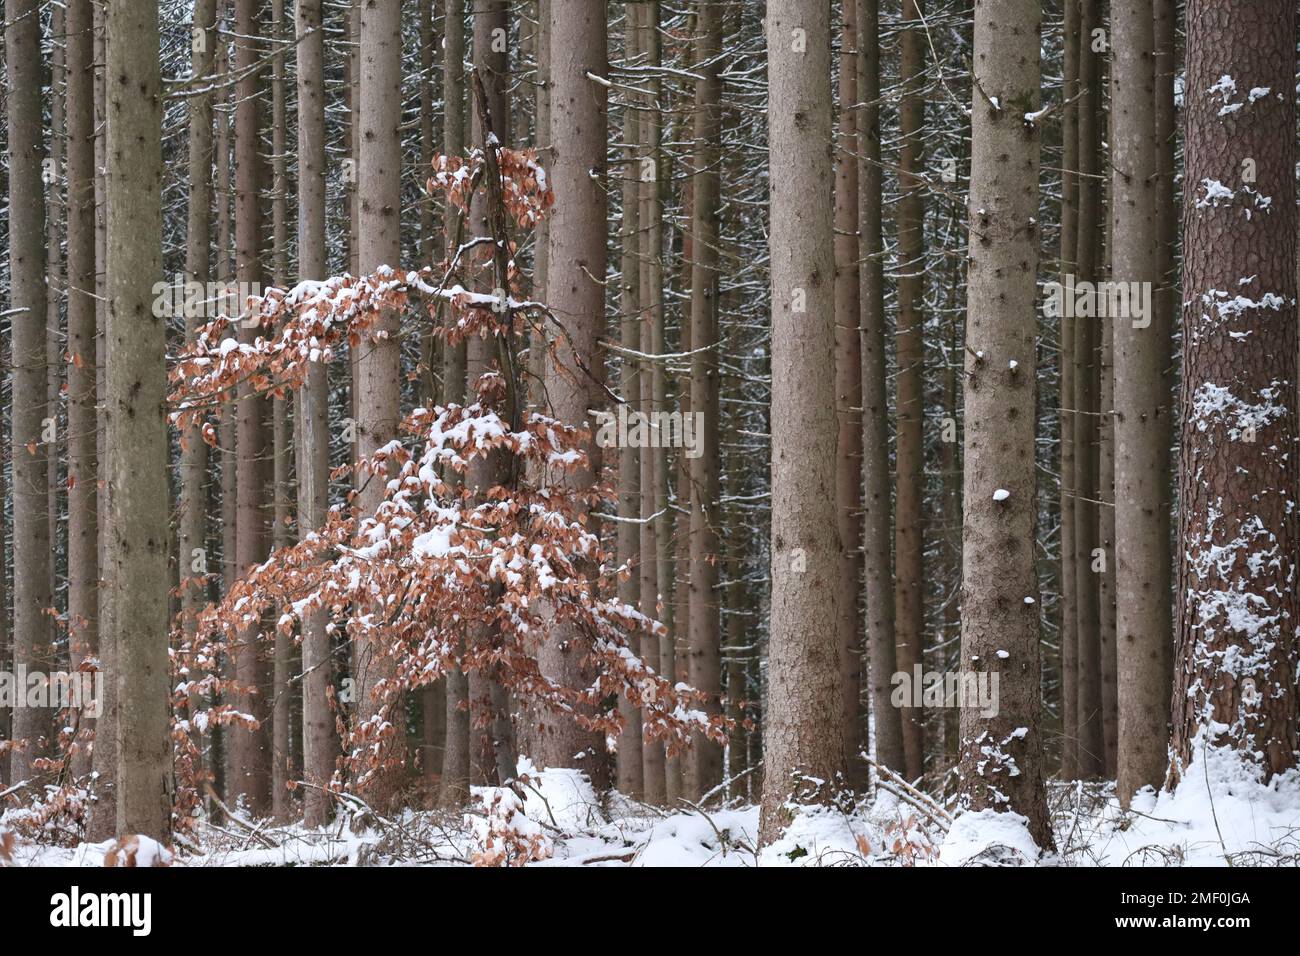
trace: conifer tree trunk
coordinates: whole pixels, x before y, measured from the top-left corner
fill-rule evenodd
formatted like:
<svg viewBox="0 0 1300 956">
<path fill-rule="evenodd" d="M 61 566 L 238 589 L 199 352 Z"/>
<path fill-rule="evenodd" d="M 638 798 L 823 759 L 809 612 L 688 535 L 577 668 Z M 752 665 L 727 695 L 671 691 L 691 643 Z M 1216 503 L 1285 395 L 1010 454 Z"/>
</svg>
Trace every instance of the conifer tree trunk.
<svg viewBox="0 0 1300 956">
<path fill-rule="evenodd" d="M 1075 461 L 1074 504 L 1078 659 L 1077 757 L 1079 778 L 1099 777 L 1105 768 L 1101 700 L 1099 594 L 1100 566 L 1095 562 L 1099 531 L 1098 500 L 1099 463 L 1098 449 L 1100 317 L 1096 295 L 1081 295 L 1086 309 L 1073 320 L 1074 352 Z M 1078 233 L 1075 274 L 1078 282 L 1095 282 L 1099 277 L 1099 251 L 1101 228 L 1100 152 L 1102 139 L 1101 84 L 1102 52 L 1094 50 L 1093 29 L 1100 23 L 1096 6 L 1088 0 L 1080 0 L 1079 96 L 1078 121 Z"/>
<path fill-rule="evenodd" d="M 382 266 L 400 267 L 401 154 L 398 127 L 401 120 L 401 4 L 400 0 L 380 3 L 367 0 L 360 6 L 359 107 L 354 126 L 359 145 L 358 182 L 358 215 L 359 269 L 367 275 Z M 358 406 L 357 431 L 359 458 L 367 458 L 396 436 L 400 412 L 401 370 L 397 312 L 388 309 L 365 339 L 356 361 Z M 374 690 L 379 682 L 396 677 L 395 660 L 375 641 L 365 640 L 354 647 L 357 694 L 357 719 L 361 723 L 379 714 L 382 702 L 375 699 Z M 373 806 L 386 806 L 401 785 L 401 767 L 378 773 L 367 786 Z M 384 717 L 396 726 L 385 757 L 404 760 L 405 716 L 399 704 L 394 712 L 384 711 Z M 373 476 L 364 484 L 358 500 L 362 513 L 373 515 L 385 496 L 382 476 Z"/>
<path fill-rule="evenodd" d="M 327 276 L 324 57 L 321 0 L 296 0 L 298 123 L 299 279 L 323 279 Z M 338 747 L 335 723 L 327 695 L 334 676 L 325 608 L 308 610 L 302 626 L 303 711 L 303 770 L 309 787 L 304 794 L 304 823 L 316 827 L 328 821 L 331 808 L 329 797 L 318 788 L 323 787 L 333 774 Z M 301 538 L 314 533 L 325 523 L 328 504 L 329 456 L 327 369 L 323 364 L 313 363 L 295 401 L 297 428 L 298 529 Z"/>
<path fill-rule="evenodd" d="M 260 158 L 261 80 L 252 68 L 266 51 L 260 41 L 262 0 L 235 0 L 234 72 L 238 78 L 235 85 L 235 214 L 234 219 L 235 279 L 241 288 L 260 287 L 263 278 Z M 236 410 L 236 482 L 235 574 L 241 575 L 268 556 L 273 453 L 267 424 L 268 402 L 247 381 L 238 388 Z M 271 675 L 262 628 L 256 624 L 238 632 L 234 654 L 235 672 L 240 685 L 254 690 L 240 704 L 260 722 L 256 729 L 236 729 L 230 734 L 232 779 L 228 781 L 232 799 L 246 798 L 250 812 L 262 817 L 271 811 L 270 691 Z M 250 344 L 264 331 L 240 323 L 240 343 Z"/>
<path fill-rule="evenodd" d="M 842 546 L 837 585 L 841 598 L 837 625 L 845 754 L 849 761 L 851 784 L 865 781 L 865 766 L 858 756 L 860 745 L 859 703 L 862 674 L 860 594 L 863 566 L 860 517 L 862 476 L 860 304 L 858 221 L 859 207 L 857 105 L 857 10 L 855 0 L 844 2 L 838 69 L 839 130 L 835 142 L 835 381 L 837 421 L 837 518 Z"/>
<path fill-rule="evenodd" d="M 691 333 L 690 399 L 692 420 L 696 422 L 696 452 L 686 452 L 692 487 L 690 521 L 690 606 L 688 623 L 688 683 L 705 695 L 702 709 L 711 715 L 720 712 L 721 670 L 718 575 L 719 480 L 719 445 L 718 270 L 721 109 L 722 82 L 720 77 L 723 28 L 721 7 L 710 0 L 698 4 L 697 22 L 695 105 L 693 124 L 694 145 L 692 186 Z M 687 799 L 699 801 L 722 780 L 722 746 L 696 733 L 686 762 L 685 788 Z"/>
<path fill-rule="evenodd" d="M 1209 745 L 1237 750 L 1266 779 L 1295 765 L 1297 696 L 1295 684 L 1294 623 L 1300 616 L 1295 563 L 1300 467 L 1297 457 L 1296 373 L 1295 48 L 1296 7 L 1288 0 L 1241 4 L 1218 0 L 1190 0 L 1187 6 L 1186 121 L 1182 317 L 1184 353 L 1178 567 L 1179 606 L 1172 711 L 1173 780 Z"/>
<path fill-rule="evenodd" d="M 1060 580 L 1061 758 L 1060 776 L 1067 781 L 1078 777 L 1077 748 L 1078 606 L 1076 588 L 1075 519 L 1075 439 L 1076 417 L 1074 410 L 1074 320 L 1063 316 L 1060 321 L 1059 386 L 1060 431 Z M 1058 283 L 1065 287 L 1076 268 L 1078 233 L 1078 122 L 1079 6 L 1074 0 L 1066 0 L 1064 7 L 1062 118 L 1061 122 L 1062 158 Z"/>
<path fill-rule="evenodd" d="M 148 5 L 114 0 L 107 5 L 108 140 L 107 239 L 108 328 L 106 361 L 109 525 L 111 530 L 107 579 L 113 593 L 118 699 L 117 834 L 143 834 L 164 841 L 171 830 L 171 744 L 169 731 L 168 500 L 168 440 L 164 401 L 166 389 L 166 320 L 152 310 L 154 283 L 162 277 L 162 99 L 157 8 Z"/>
<path fill-rule="evenodd" d="M 608 72 L 605 4 L 590 0 L 577 0 L 564 4 L 550 4 L 551 165 L 548 171 L 556 199 L 549 229 L 546 303 L 568 330 L 548 353 L 545 369 L 546 390 L 554 417 L 570 425 L 589 421 L 588 410 L 602 405 L 601 391 L 589 376 L 601 379 L 603 364 L 597 343 L 604 325 L 605 228 L 606 218 L 606 88 L 587 74 L 604 80 Z M 605 786 L 610 778 L 602 735 L 584 730 L 570 720 L 550 718 L 536 740 L 541 763 L 549 767 L 569 767 L 586 772 L 597 787 Z M 550 635 L 538 656 L 543 675 L 572 689 L 589 684 L 588 641 L 567 626 Z M 548 477 L 556 483 L 580 492 L 592 486 L 600 467 L 599 448 L 592 442 L 587 446 L 588 468 Z"/>
<path fill-rule="evenodd" d="M 898 315 L 896 335 L 897 380 L 896 495 L 895 507 L 896 619 L 897 669 L 911 675 L 915 666 L 924 664 L 923 559 L 923 500 L 924 482 L 923 417 L 924 233 L 924 168 L 925 79 L 927 43 L 921 23 L 921 0 L 902 0 L 902 21 L 900 72 L 903 87 L 900 117 L 899 187 L 902 193 L 897 210 L 898 252 Z M 902 719 L 907 778 L 917 781 L 924 772 L 924 710 L 917 705 L 902 709 Z"/>
<path fill-rule="evenodd" d="M 48 445 L 42 440 L 43 421 L 47 414 L 46 347 L 45 216 L 43 173 L 42 73 L 39 4 L 34 0 L 5 0 L 6 30 L 9 235 L 12 381 L 11 446 L 13 512 L 14 664 L 31 672 L 50 674 L 55 668 L 51 648 L 52 632 L 46 611 L 52 603 L 50 587 L 50 538 L 47 501 Z M 11 777 L 24 782 L 33 776 L 32 761 L 45 755 L 54 729 L 49 708 L 16 706 L 12 719 L 14 739 L 27 742 L 11 754 Z"/>
<path fill-rule="evenodd" d="M 662 354 L 664 343 L 663 276 L 662 271 L 663 221 L 660 193 L 662 117 L 659 107 L 659 82 L 651 77 L 644 85 L 647 92 L 641 117 L 640 145 L 642 149 L 639 192 L 641 235 L 638 300 L 642 310 L 640 350 L 647 355 Z M 661 514 L 667 505 L 666 462 L 662 448 L 643 448 L 640 460 L 641 521 L 640 550 L 641 556 L 640 609 L 647 616 L 658 618 L 660 601 L 668 588 L 666 546 L 660 530 L 666 526 Z M 644 795 L 647 802 L 660 805 L 666 801 L 667 773 L 664 746 L 658 741 L 642 742 Z M 640 2 L 641 49 L 648 68 L 660 66 L 659 2 Z M 653 414 L 662 404 L 665 381 L 662 361 L 644 362 L 640 371 L 640 405 L 645 414 Z M 671 638 L 646 634 L 641 642 L 642 657 L 664 676 L 672 672 L 664 663 L 671 661 Z"/>
<path fill-rule="evenodd" d="M 835 404 L 833 377 L 826 372 L 834 367 L 834 275 L 833 214 L 826 192 L 832 176 L 830 150 L 806 145 L 831 143 L 830 35 L 829 4 L 813 6 L 793 0 L 770 0 L 767 10 L 768 50 L 772 324 L 771 442 L 772 446 L 771 611 L 760 840 L 770 844 L 791 821 L 790 803 L 827 801 L 840 785 L 846 766 L 839 687 L 838 638 L 840 540 L 836 517 Z"/>
<path fill-rule="evenodd" d="M 98 469 L 96 454 L 96 370 L 95 311 L 94 134 L 93 17 L 91 0 L 71 0 L 67 7 L 67 179 L 68 373 L 68 615 L 72 632 L 72 669 L 78 668 L 83 660 L 98 653 L 98 528 L 96 504 Z M 90 770 L 90 752 L 83 742 L 73 764 L 78 775 Z M 84 714 L 78 730 L 93 728 L 94 719 Z"/>
<path fill-rule="evenodd" d="M 470 782 L 470 742 L 469 681 L 466 672 L 457 667 L 449 672 L 446 681 L 446 740 L 439 800 L 443 806 L 458 806 L 468 797 Z M 446 0 L 444 34 L 444 82 L 443 149 L 448 156 L 460 156 L 465 150 L 464 117 L 464 0 Z M 466 344 L 462 341 L 444 348 L 443 385 L 443 401 L 448 404 L 465 402 L 465 380 Z M 456 250 L 455 215 L 448 215 L 445 221 L 448 257 Z"/>
<path fill-rule="evenodd" d="M 1053 845 L 1042 778 L 1038 588 L 1035 560 L 1035 346 L 1039 132 L 1024 116 L 1038 108 L 1041 7 L 1032 0 L 984 0 L 975 8 L 969 256 L 965 372 L 962 677 L 999 674 L 999 712 L 986 718 L 976 706 L 961 711 L 961 803 L 970 810 L 1013 811 L 1027 817 L 1030 834 L 1044 851 Z"/>
<path fill-rule="evenodd" d="M 878 0 L 858 0 L 859 100 L 864 104 L 857 125 L 859 140 L 861 301 L 862 313 L 861 353 L 863 452 L 863 547 L 871 712 L 875 735 L 875 761 L 897 773 L 905 772 L 901 716 L 891 699 L 891 680 L 896 668 L 888 416 L 882 222 L 882 184 L 880 120 L 880 33 Z"/>
<path fill-rule="evenodd" d="M 639 351 L 642 315 L 639 308 L 640 192 L 639 138 L 642 119 L 631 103 L 624 108 L 619 239 L 621 252 L 619 319 L 620 343 L 624 350 Z M 641 456 L 646 450 L 629 441 L 618 448 L 618 493 L 617 562 L 633 570 L 618 583 L 619 600 L 637 608 L 640 596 L 640 526 L 635 522 L 640 513 Z M 640 798 L 644 791 L 641 710 L 622 697 L 618 705 L 624 724 L 617 741 L 617 783 L 620 793 Z M 641 21 L 642 5 L 629 2 L 625 9 L 624 36 L 624 62 L 633 67 L 640 62 Z M 625 352 L 619 356 L 620 391 L 628 404 L 627 413 L 638 411 L 640 383 L 634 358 Z"/>
<path fill-rule="evenodd" d="M 180 468 L 180 495 L 178 525 L 178 566 L 183 634 L 191 646 L 197 635 L 196 616 L 206 602 L 207 579 L 206 536 L 208 507 L 206 486 L 207 448 L 198 425 L 183 434 Z M 206 91 L 191 97 L 188 103 L 189 138 L 186 255 L 186 280 L 206 287 L 210 280 L 212 205 L 213 135 L 212 94 Z M 191 45 L 191 77 L 211 77 L 214 69 L 216 0 L 200 0 L 195 4 Z M 189 696 L 190 737 L 200 755 L 196 769 L 203 770 L 206 757 L 206 741 L 193 717 L 207 703 L 197 691 Z M 193 340 L 204 317 L 186 312 L 186 342 Z"/>
<path fill-rule="evenodd" d="M 1164 483 L 1173 411 L 1163 372 L 1170 358 L 1166 324 L 1152 314 L 1149 325 L 1120 318 L 1114 324 L 1116 470 L 1115 474 L 1116 648 L 1118 683 L 1118 795 L 1124 805 L 1141 786 L 1160 787 L 1167 764 L 1167 724 L 1169 703 L 1168 660 L 1171 649 L 1169 518 Z M 1151 288 L 1161 283 L 1158 218 L 1158 130 L 1155 122 L 1154 21 L 1151 0 L 1113 0 L 1112 13 L 1115 44 L 1112 83 L 1114 169 L 1113 173 L 1114 282 L 1144 282 Z"/>
</svg>

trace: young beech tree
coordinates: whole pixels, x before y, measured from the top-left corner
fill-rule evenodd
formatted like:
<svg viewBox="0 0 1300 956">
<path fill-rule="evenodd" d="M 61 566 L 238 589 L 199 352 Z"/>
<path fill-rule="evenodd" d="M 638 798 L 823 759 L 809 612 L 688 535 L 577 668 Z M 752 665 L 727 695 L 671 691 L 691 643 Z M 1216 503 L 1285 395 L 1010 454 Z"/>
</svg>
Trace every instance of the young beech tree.
<svg viewBox="0 0 1300 956">
<path fill-rule="evenodd" d="M 1035 345 L 1039 132 L 1030 115 L 1037 110 L 1040 86 L 1039 54 L 1041 9 L 1033 0 L 985 0 L 975 11 L 975 69 L 972 114 L 972 152 L 965 374 L 965 457 L 961 655 L 961 675 L 999 674 L 1000 709 L 991 717 L 970 706 L 961 711 L 961 801 L 966 809 L 1016 812 L 1026 818 L 1031 836 L 1044 850 L 1052 845 L 1041 766 L 1038 584 L 1035 563 Z"/>
<path fill-rule="evenodd" d="M 1236 749 L 1267 778 L 1296 764 L 1295 632 L 1300 608 L 1295 562 L 1298 483 L 1296 389 L 1295 36 L 1296 8 L 1292 0 L 1240 4 L 1221 0 L 1190 0 L 1187 7 L 1186 172 L 1184 179 L 1183 377 L 1178 566 L 1178 621 L 1172 717 L 1173 780 L 1206 745 Z"/>
<path fill-rule="evenodd" d="M 330 510 L 323 526 L 277 552 L 235 584 L 221 604 L 205 611 L 200 625 L 212 644 L 201 649 L 204 660 L 214 659 L 224 636 L 252 628 L 273 605 L 286 608 L 277 625 L 289 629 L 321 612 L 381 661 L 365 715 L 347 727 L 345 768 L 363 794 L 401 768 L 405 694 L 451 672 L 488 673 L 549 724 L 573 723 L 584 734 L 600 737 L 620 731 L 619 696 L 641 709 L 644 735 L 678 752 L 696 732 L 723 740 L 727 721 L 698 709 L 698 694 L 659 676 L 634 653 L 642 632 L 660 633 L 662 626 L 614 597 L 617 567 L 584 516 L 610 496 L 604 485 L 555 480 L 560 476 L 591 473 L 589 431 L 524 408 L 519 371 L 509 343 L 534 321 L 548 321 L 563 338 L 566 322 L 539 303 L 522 299 L 507 218 L 518 228 L 533 228 L 552 200 L 534 155 L 494 146 L 463 159 L 437 156 L 431 188 L 445 192 L 462 228 L 474 193 L 484 189 L 491 232 L 459 242 L 446 269 L 402 272 L 385 267 L 368 276 L 302 281 L 291 290 L 274 289 L 255 303 L 262 330 L 278 329 L 245 345 L 229 337 L 229 320 L 219 319 L 205 327 L 173 369 L 178 426 L 201 422 L 206 441 L 216 436 L 203 411 L 242 385 L 272 392 L 302 388 L 315 365 L 331 361 L 344 342 L 364 342 L 386 315 L 422 315 L 447 339 L 481 336 L 497 344 L 497 363 L 474 380 L 473 402 L 415 410 L 404 418 L 396 437 L 356 464 L 362 482 L 387 476 L 373 507 L 358 494 Z M 593 677 L 580 685 L 547 674 L 544 655 L 564 635 L 580 637 L 573 664 Z M 478 459 L 494 455 L 504 459 L 497 484 L 475 491 L 462 479 Z M 504 280 L 507 297 L 469 291 L 485 271 Z M 488 263 L 468 254 L 486 244 L 496 250 Z M 579 382 L 588 370 L 580 363 L 562 369 Z"/>
</svg>

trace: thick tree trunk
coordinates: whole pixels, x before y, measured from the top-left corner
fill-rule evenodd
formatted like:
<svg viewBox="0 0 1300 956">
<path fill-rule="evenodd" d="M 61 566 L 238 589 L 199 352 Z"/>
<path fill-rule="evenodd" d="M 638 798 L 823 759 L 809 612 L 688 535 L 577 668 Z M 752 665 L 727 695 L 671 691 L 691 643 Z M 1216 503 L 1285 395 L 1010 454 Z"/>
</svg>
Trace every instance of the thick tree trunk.
<svg viewBox="0 0 1300 956">
<path fill-rule="evenodd" d="M 859 137 L 861 301 L 862 311 L 861 353 L 863 452 L 863 543 L 870 694 L 876 762 L 900 774 L 906 771 L 900 710 L 891 701 L 891 679 L 896 670 L 889 444 L 886 355 L 886 325 L 883 272 L 881 135 L 880 130 L 880 33 L 878 0 L 858 0 L 859 100 L 864 104 L 857 125 Z"/>
<path fill-rule="evenodd" d="M 588 422 L 588 409 L 601 407 L 600 392 L 578 368 L 584 367 L 599 379 L 603 366 L 597 342 L 603 330 L 606 216 L 606 89 L 587 74 L 603 80 L 608 73 L 605 5 L 588 0 L 575 0 L 566 4 L 550 4 L 548 28 L 551 42 L 551 165 L 548 174 L 557 198 L 549 230 L 547 303 L 568 329 L 548 353 L 544 373 L 553 416 L 570 425 Z M 549 715 L 535 742 L 542 765 L 583 770 L 597 787 L 608 785 L 609 771 L 602 735 L 583 730 L 570 720 Z M 560 684 L 577 689 L 589 683 L 588 641 L 566 626 L 551 634 L 539 654 L 541 673 Z M 588 445 L 589 468 L 549 476 L 553 482 L 581 492 L 591 487 L 600 469 L 599 448 L 592 442 Z"/>
<path fill-rule="evenodd" d="M 773 382 L 771 405 L 772 479 L 771 562 L 772 592 L 760 839 L 767 844 L 777 838 L 791 819 L 791 803 L 830 800 L 842 782 L 846 768 L 836 626 L 841 598 L 837 586 L 841 545 L 837 523 L 834 381 L 825 371 L 834 367 L 834 274 L 833 217 L 826 190 L 832 176 L 830 150 L 817 145 L 831 143 L 830 37 L 829 4 L 812 8 L 795 0 L 771 0 L 768 6 L 769 153 L 773 167 L 770 182 Z"/>
<path fill-rule="evenodd" d="M 1027 818 L 1030 833 L 1044 851 L 1053 845 L 1042 778 L 1038 587 L 1035 563 L 1035 341 L 1039 132 L 1025 117 L 1039 102 L 1040 8 L 1033 0 L 986 0 L 976 7 L 974 37 L 975 71 L 973 102 L 965 383 L 962 679 L 999 679 L 999 706 L 995 715 L 985 716 L 979 707 L 966 706 L 961 713 L 961 803 L 967 809 L 1017 812 Z"/>
<path fill-rule="evenodd" d="M 143 4 L 115 2 L 107 6 L 108 141 L 107 240 L 108 329 L 106 361 L 109 525 L 111 529 L 107 580 L 113 592 L 118 701 L 117 834 L 141 834 L 164 841 L 171 830 L 171 745 L 169 731 L 168 507 L 168 440 L 164 401 L 166 389 L 166 320 L 151 310 L 154 284 L 162 275 L 162 100 L 157 9 Z"/>
<path fill-rule="evenodd" d="M 1297 358 L 1296 311 L 1295 115 L 1296 7 L 1290 0 L 1241 4 L 1218 0 L 1190 0 L 1187 7 L 1186 138 L 1185 142 L 1182 425 L 1178 567 L 1179 608 L 1172 713 L 1173 780 L 1207 745 L 1235 749 L 1266 778 L 1296 765 L 1295 622 L 1300 613 L 1295 563 L 1298 484 L 1296 390 Z"/>
</svg>

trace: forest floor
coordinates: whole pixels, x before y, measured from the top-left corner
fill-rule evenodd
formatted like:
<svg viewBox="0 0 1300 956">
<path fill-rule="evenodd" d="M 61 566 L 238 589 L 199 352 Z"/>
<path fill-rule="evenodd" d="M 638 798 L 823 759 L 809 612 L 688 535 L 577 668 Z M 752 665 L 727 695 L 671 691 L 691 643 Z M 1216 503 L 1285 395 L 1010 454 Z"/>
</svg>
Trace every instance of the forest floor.
<svg viewBox="0 0 1300 956">
<path fill-rule="evenodd" d="M 1050 783 L 1049 803 L 1058 850 L 1039 859 L 1020 816 L 988 812 L 954 816 L 921 793 L 897 788 L 851 808 L 802 810 L 781 841 L 758 850 L 758 807 L 749 804 L 669 812 L 611 795 L 601 801 L 583 777 L 571 771 L 537 771 L 526 764 L 525 800 L 505 789 L 475 788 L 472 812 L 411 811 L 386 819 L 359 805 L 325 829 L 282 826 L 237 815 L 218 824 L 204 823 L 173 847 L 173 866 L 531 865 L 536 866 L 922 866 L 1039 865 L 1071 866 L 1300 865 L 1300 775 L 1294 772 L 1265 786 L 1251 778 L 1232 756 L 1212 753 L 1193 763 L 1174 792 L 1140 793 L 1129 810 L 1120 809 L 1112 783 Z M 20 866 L 102 866 L 112 844 L 53 845 L 19 837 L 10 863 Z"/>
</svg>

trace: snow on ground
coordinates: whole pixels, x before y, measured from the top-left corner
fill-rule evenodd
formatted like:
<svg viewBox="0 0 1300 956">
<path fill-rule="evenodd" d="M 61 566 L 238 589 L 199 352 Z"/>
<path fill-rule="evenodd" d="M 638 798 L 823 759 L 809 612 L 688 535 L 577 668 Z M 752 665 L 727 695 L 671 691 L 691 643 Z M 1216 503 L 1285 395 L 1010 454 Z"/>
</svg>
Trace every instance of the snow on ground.
<svg viewBox="0 0 1300 956">
<path fill-rule="evenodd" d="M 470 809 L 463 814 L 420 809 L 385 818 L 368 811 L 342 815 L 331 827 L 319 829 L 225 820 L 200 826 L 192 846 L 175 846 L 171 866 L 445 865 L 620 866 L 656 867 L 1049 865 L 1058 866 L 1295 865 L 1300 862 L 1300 773 L 1293 772 L 1265 785 L 1234 755 L 1210 750 L 1192 763 L 1175 792 L 1140 793 L 1128 812 L 1120 809 L 1112 784 L 1053 783 L 1048 793 L 1058 852 L 1040 859 L 1021 816 L 989 811 L 948 816 L 940 807 L 917 812 L 925 798 L 910 801 L 885 791 L 851 809 L 803 808 L 780 840 L 758 851 L 759 808 L 751 804 L 668 811 L 639 804 L 616 794 L 598 795 L 579 772 L 537 769 L 521 761 L 522 796 L 504 788 L 474 788 Z M 86 844 L 73 848 L 39 845 L 19 839 L 12 849 L 12 865 L 103 866 L 113 844 Z M 153 862 L 164 851 L 146 842 L 137 850 L 138 866 Z"/>
</svg>

